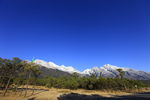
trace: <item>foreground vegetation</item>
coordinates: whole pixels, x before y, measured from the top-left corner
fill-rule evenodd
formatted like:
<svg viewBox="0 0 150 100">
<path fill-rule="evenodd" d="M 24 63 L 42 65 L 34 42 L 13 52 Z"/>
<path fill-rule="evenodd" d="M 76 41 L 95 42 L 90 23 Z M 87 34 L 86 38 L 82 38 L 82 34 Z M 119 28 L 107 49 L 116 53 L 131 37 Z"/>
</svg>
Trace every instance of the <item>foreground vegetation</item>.
<svg viewBox="0 0 150 100">
<path fill-rule="evenodd" d="M 29 93 L 34 94 L 35 88 L 34 86 L 38 85 L 39 86 L 45 86 L 49 88 L 55 87 L 53 88 L 72 89 L 78 89 L 97 90 L 127 90 L 140 89 L 144 87 L 148 87 L 149 86 L 148 82 L 147 84 L 145 84 L 141 81 L 135 80 L 131 80 L 123 78 L 124 72 L 120 69 L 118 69 L 119 74 L 118 77 L 114 78 L 108 78 L 98 77 L 96 73 L 89 76 L 83 77 L 80 76 L 76 73 L 72 74 L 72 76 L 64 77 L 49 77 L 51 76 L 45 77 L 39 77 L 40 73 L 41 75 L 40 67 L 42 67 L 34 63 L 34 61 L 30 62 L 28 61 L 24 61 L 18 58 L 8 59 L 6 59 L 0 58 L 0 87 L 3 92 L 4 97 L 8 91 L 8 90 L 12 90 L 15 92 L 19 91 L 20 93 L 20 95 L 22 95 L 26 96 L 29 89 L 30 88 L 32 88 L 32 92 Z M 23 90 L 26 93 L 22 94 Z M 34 87 L 29 87 L 29 85 L 31 85 Z"/>
</svg>

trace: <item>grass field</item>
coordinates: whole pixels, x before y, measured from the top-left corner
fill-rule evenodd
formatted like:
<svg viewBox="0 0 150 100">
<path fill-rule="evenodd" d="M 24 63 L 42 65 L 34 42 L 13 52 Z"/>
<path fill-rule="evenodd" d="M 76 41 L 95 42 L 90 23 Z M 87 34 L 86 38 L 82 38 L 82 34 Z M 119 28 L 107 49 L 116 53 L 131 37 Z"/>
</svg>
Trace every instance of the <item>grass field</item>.
<svg viewBox="0 0 150 100">
<path fill-rule="evenodd" d="M 4 91 L 0 91 L 0 100 L 104 100 L 102 99 L 95 99 L 97 98 L 104 97 L 111 98 L 123 96 L 133 96 L 135 92 L 138 93 L 138 92 L 143 93 L 143 92 L 146 94 L 142 95 L 144 94 L 139 95 L 141 94 L 135 95 L 139 97 L 149 98 L 149 100 L 150 100 L 150 89 L 144 89 L 139 91 L 139 90 L 130 91 L 130 94 L 129 92 L 115 91 L 108 91 L 102 90 L 104 91 L 92 90 L 86 90 L 80 89 L 76 90 L 62 89 L 57 89 L 53 88 L 49 89 L 41 87 L 38 87 L 38 89 L 45 89 L 49 91 L 37 90 L 35 91 L 33 95 L 31 95 L 32 91 L 33 90 L 28 90 L 27 96 L 25 98 L 24 95 L 25 92 L 22 92 L 22 95 L 20 96 L 21 93 L 20 92 L 16 92 L 16 93 L 12 91 L 9 90 L 7 94 L 5 95 L 7 96 L 2 96 L 3 92 Z M 121 99 L 124 100 L 131 100 L 129 99 Z M 146 100 L 148 99 L 144 99 L 142 100 Z M 111 100 L 115 100 L 114 99 L 111 99 Z M 96 96 L 96 97 L 94 96 L 95 94 Z M 116 100 L 118 100 L 119 99 L 115 99 Z M 138 99 L 141 100 L 143 99 Z M 107 100 L 106 98 L 105 100 Z M 65 94 L 67 95 L 64 95 Z M 85 98 L 87 99 L 84 99 Z"/>
</svg>

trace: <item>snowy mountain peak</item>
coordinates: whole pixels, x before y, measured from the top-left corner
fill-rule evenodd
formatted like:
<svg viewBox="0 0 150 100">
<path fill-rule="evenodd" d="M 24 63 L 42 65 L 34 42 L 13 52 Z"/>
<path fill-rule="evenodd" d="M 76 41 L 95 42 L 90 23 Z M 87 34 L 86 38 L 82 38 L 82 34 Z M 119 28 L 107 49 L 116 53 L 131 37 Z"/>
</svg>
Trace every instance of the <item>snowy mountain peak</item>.
<svg viewBox="0 0 150 100">
<path fill-rule="evenodd" d="M 48 62 L 38 59 L 34 61 L 36 62 L 35 63 L 45 67 L 48 68 L 55 69 L 66 72 L 71 73 L 71 74 L 75 72 L 83 75 L 89 75 L 93 73 L 96 73 L 102 76 L 103 77 L 109 77 L 114 78 L 119 75 L 119 72 L 116 70 L 120 68 L 124 70 L 122 71 L 125 71 L 125 73 L 124 77 L 127 78 L 132 79 L 136 79 L 141 80 L 150 79 L 150 73 L 147 73 L 143 71 L 140 71 L 132 69 L 120 67 L 109 64 L 105 64 L 104 66 L 100 67 L 94 67 L 90 69 L 87 69 L 82 72 L 81 72 L 77 70 L 73 67 L 72 66 L 58 65 L 52 62 Z"/>
<path fill-rule="evenodd" d="M 37 59 L 33 62 L 37 64 L 38 64 L 47 68 L 50 68 L 59 70 L 64 71 L 70 73 L 75 73 L 73 72 L 81 73 L 81 72 L 75 69 L 71 66 L 59 65 L 56 64 L 52 62 L 47 62 L 43 60 Z"/>
<path fill-rule="evenodd" d="M 121 68 L 110 64 L 106 64 L 102 67 L 108 69 L 118 69 Z"/>
<path fill-rule="evenodd" d="M 104 77 L 109 77 L 114 78 L 118 76 L 119 74 L 120 73 L 116 70 L 120 68 L 124 70 L 122 71 L 125 71 L 125 73 L 124 77 L 130 79 L 145 80 L 150 79 L 150 73 L 147 73 L 143 71 L 134 70 L 134 69 L 120 67 L 108 64 L 105 65 L 101 67 L 94 67 L 90 69 L 86 69 L 86 70 L 82 72 L 85 74 L 87 74 L 96 73 Z"/>
</svg>

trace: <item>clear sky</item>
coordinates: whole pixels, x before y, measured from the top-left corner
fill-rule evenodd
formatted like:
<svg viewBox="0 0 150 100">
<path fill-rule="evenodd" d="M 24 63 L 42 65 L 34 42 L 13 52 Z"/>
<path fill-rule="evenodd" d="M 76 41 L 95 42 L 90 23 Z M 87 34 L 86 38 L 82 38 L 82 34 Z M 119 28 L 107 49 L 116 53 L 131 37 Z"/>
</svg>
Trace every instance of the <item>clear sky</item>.
<svg viewBox="0 0 150 100">
<path fill-rule="evenodd" d="M 19 57 L 22 59 L 27 59 L 31 60 L 33 57 L 44 60 L 48 61 L 52 61 L 59 65 L 63 64 L 66 65 L 70 65 L 81 71 L 87 68 L 90 68 L 94 66 L 101 66 L 105 64 L 110 64 L 118 66 L 122 66 L 145 71 L 150 72 L 150 0 L 0 0 L 0 57 L 5 58 Z"/>
</svg>

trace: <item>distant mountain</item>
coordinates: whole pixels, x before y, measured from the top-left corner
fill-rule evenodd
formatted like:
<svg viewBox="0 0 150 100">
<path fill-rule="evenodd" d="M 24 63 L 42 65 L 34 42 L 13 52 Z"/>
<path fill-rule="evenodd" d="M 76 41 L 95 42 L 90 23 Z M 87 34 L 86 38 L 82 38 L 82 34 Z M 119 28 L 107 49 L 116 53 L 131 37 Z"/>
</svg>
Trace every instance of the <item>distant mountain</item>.
<svg viewBox="0 0 150 100">
<path fill-rule="evenodd" d="M 53 69 L 61 71 L 67 72 L 71 74 L 75 72 L 78 73 L 82 73 L 71 66 L 66 66 L 62 65 L 60 66 L 52 62 L 48 62 L 41 60 L 38 59 L 33 62 L 37 64 L 38 64 L 47 68 Z"/>
<path fill-rule="evenodd" d="M 117 70 L 118 69 L 120 68 L 124 70 L 122 71 L 125 71 L 124 79 L 125 78 L 139 80 L 150 80 L 150 73 L 142 71 L 135 70 L 128 68 L 119 67 L 108 64 L 107 64 L 102 67 L 94 67 L 90 69 L 87 69 L 82 72 L 81 72 L 77 70 L 71 66 L 66 66 L 62 65 L 60 66 L 52 62 L 48 62 L 41 60 L 37 59 L 36 61 L 35 59 L 35 63 L 40 65 L 44 67 L 41 67 L 42 72 L 43 70 L 44 76 L 53 76 L 57 77 L 62 76 L 66 76 L 70 75 L 75 72 L 83 76 L 84 74 L 84 76 L 89 75 L 94 73 L 98 73 L 97 74 L 102 76 L 103 77 L 109 77 L 114 78 L 118 76 L 119 74 Z"/>
<path fill-rule="evenodd" d="M 50 62 L 48 62 L 41 60 L 38 59 L 33 62 L 41 66 L 40 69 L 42 73 L 41 73 L 40 77 L 52 76 L 55 77 L 62 77 L 63 75 L 63 77 L 67 76 L 71 76 L 72 74 L 72 73 L 76 72 L 77 73 L 81 73 L 79 71 L 70 66 L 67 67 L 63 65 L 60 66 L 55 64 L 56 63 Z"/>
<path fill-rule="evenodd" d="M 132 79 L 141 80 L 149 80 L 150 78 L 150 73 L 145 73 L 147 72 L 135 70 L 128 68 L 119 67 L 108 64 L 107 64 L 102 67 L 92 67 L 94 68 L 84 70 L 83 73 L 88 75 L 94 73 L 96 73 L 102 76 L 103 77 L 109 77 L 114 78 L 118 76 L 119 74 L 120 73 L 116 70 L 119 69 L 121 69 L 119 68 L 123 69 L 123 70 L 125 73 L 124 78 Z"/>
</svg>

